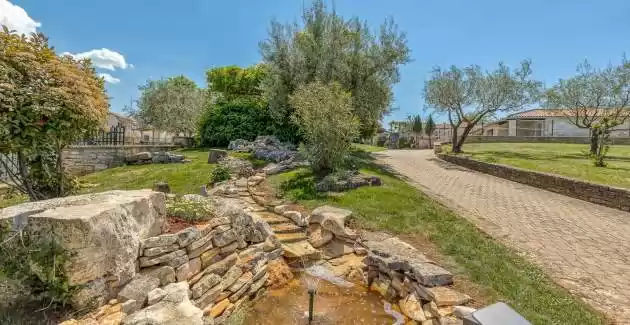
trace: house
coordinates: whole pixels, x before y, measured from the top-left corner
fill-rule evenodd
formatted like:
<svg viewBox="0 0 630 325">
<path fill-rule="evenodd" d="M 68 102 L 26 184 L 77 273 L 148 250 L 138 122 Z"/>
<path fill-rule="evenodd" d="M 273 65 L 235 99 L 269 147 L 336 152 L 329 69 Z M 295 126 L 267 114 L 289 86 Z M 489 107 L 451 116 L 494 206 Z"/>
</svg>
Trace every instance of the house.
<svg viewBox="0 0 630 325">
<path fill-rule="evenodd" d="M 502 122 L 507 124 L 508 136 L 542 137 L 540 136 L 551 137 L 588 137 L 590 134 L 590 130 L 585 128 L 580 128 L 569 122 L 566 110 L 558 109 L 532 109 L 507 116 Z M 630 136 L 630 119 L 627 119 L 624 123 L 614 128 L 611 133 L 611 137 L 626 137 Z"/>
<path fill-rule="evenodd" d="M 150 126 L 144 125 L 133 118 L 109 111 L 107 117 L 107 118 L 102 127 L 103 131 L 107 132 L 117 127 L 124 127 L 125 143 L 133 144 L 154 143 L 173 143 L 173 138 L 178 136 L 177 134 L 170 132 L 157 129 Z"/>
</svg>

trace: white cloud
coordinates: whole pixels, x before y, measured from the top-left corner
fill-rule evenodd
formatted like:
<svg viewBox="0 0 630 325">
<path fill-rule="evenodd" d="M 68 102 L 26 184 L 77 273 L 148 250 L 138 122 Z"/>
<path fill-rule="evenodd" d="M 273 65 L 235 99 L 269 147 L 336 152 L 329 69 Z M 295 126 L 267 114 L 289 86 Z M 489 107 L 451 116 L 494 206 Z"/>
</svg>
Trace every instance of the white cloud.
<svg viewBox="0 0 630 325">
<path fill-rule="evenodd" d="M 100 49 L 95 49 L 85 52 L 78 53 L 74 54 L 66 52 L 62 53 L 62 55 L 71 55 L 76 59 L 80 59 L 87 58 L 91 59 L 92 63 L 95 67 L 114 71 L 118 68 L 123 69 L 129 68 L 134 66 L 127 63 L 123 55 L 117 52 L 104 48 Z"/>
<path fill-rule="evenodd" d="M 18 6 L 11 3 L 7 0 L 0 0 L 0 25 L 6 25 L 10 30 L 14 30 L 22 34 L 29 34 L 33 32 L 36 32 L 37 28 L 41 27 L 41 23 L 33 20 L 24 9 Z"/>
<path fill-rule="evenodd" d="M 98 76 L 103 78 L 105 81 L 106 82 L 114 84 L 118 84 L 120 81 L 120 79 L 116 78 L 111 75 L 107 73 L 99 73 Z"/>
</svg>

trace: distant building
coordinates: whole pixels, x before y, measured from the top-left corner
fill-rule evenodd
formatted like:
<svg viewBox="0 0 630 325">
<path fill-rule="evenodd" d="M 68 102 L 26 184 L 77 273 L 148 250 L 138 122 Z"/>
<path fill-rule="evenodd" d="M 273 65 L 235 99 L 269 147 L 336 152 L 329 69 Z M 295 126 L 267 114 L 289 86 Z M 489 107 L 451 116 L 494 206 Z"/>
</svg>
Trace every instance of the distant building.
<svg viewBox="0 0 630 325">
<path fill-rule="evenodd" d="M 114 128 L 121 126 L 125 128 L 125 142 L 131 144 L 154 143 L 173 143 L 173 138 L 178 136 L 177 134 L 170 132 L 157 129 L 150 126 L 144 126 L 132 117 L 124 116 L 118 113 L 112 112 L 108 112 L 107 118 L 102 127 L 103 130 L 107 132 Z"/>
</svg>

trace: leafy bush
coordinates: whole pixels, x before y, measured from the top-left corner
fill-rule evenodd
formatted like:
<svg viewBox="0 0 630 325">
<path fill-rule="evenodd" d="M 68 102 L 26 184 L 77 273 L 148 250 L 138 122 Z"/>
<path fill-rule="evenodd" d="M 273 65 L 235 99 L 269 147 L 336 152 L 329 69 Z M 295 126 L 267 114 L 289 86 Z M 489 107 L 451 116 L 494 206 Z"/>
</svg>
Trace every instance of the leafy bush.
<svg viewBox="0 0 630 325">
<path fill-rule="evenodd" d="M 314 170 L 325 173 L 335 170 L 341 166 L 344 158 L 349 152 L 351 148 L 351 141 L 358 133 L 359 122 L 352 112 L 352 101 L 350 94 L 346 92 L 336 83 L 329 85 L 319 82 L 315 82 L 301 87 L 290 98 L 290 103 L 296 108 L 295 117 L 303 131 L 306 152 Z"/>
<path fill-rule="evenodd" d="M 210 185 L 211 185 L 224 181 L 229 180 L 231 175 L 230 174 L 230 168 L 224 165 L 217 165 L 213 170 L 211 174 L 210 181 Z"/>
<path fill-rule="evenodd" d="M 36 237 L 25 231 L 11 231 L 7 224 L 0 224 L 0 276 L 5 276 L 23 285 L 32 300 L 50 306 L 64 306 L 68 304 L 79 287 L 70 285 L 67 277 L 64 272 L 63 265 L 67 262 L 70 255 L 51 237 L 46 237 L 45 233 L 40 233 Z"/>
<path fill-rule="evenodd" d="M 227 146 L 230 141 L 236 139 L 254 140 L 258 135 L 267 135 L 273 133 L 273 121 L 270 116 L 266 106 L 258 101 L 241 99 L 229 101 L 220 101 L 213 105 L 209 105 L 203 115 L 200 123 L 199 132 L 200 142 L 202 146 Z"/>
<path fill-rule="evenodd" d="M 179 200 L 167 206 L 167 215 L 175 217 L 190 222 L 195 222 L 205 220 L 209 220 L 215 216 L 215 212 L 210 205 L 206 202 L 197 201 L 189 200 Z"/>
</svg>

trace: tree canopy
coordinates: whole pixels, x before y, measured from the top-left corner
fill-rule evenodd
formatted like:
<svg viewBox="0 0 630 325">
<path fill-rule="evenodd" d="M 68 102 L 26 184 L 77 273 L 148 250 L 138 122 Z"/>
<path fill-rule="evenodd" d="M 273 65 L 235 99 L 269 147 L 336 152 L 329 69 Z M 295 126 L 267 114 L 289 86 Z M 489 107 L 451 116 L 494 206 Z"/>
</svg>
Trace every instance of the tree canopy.
<svg viewBox="0 0 630 325">
<path fill-rule="evenodd" d="M 166 79 L 154 80 L 150 80 L 144 85 L 140 86 L 141 96 L 137 103 L 137 109 L 131 111 L 130 113 L 144 125 L 153 127 L 160 130 L 191 135 L 196 131 L 201 116 L 204 99 L 204 91 L 198 88 L 196 84 L 191 80 L 183 76 L 177 76 Z"/>
<path fill-rule="evenodd" d="M 89 60 L 76 60 L 69 56 L 58 56 L 43 34 L 21 35 L 15 34 L 4 28 L 0 33 L 0 155 L 15 155 L 18 159 L 0 159 L 3 169 L 8 172 L 12 185 L 35 200 L 65 195 L 66 189 L 63 184 L 67 182 L 63 172 L 60 153 L 64 147 L 97 128 L 105 118 L 109 109 L 108 99 L 105 92 L 103 79 L 98 77 Z"/>
<path fill-rule="evenodd" d="M 491 71 L 484 71 L 478 66 L 474 65 L 464 68 L 452 66 L 448 69 L 435 68 L 425 84 L 424 93 L 427 106 L 434 109 L 438 113 L 446 114 L 453 131 L 453 152 L 460 152 L 464 142 L 469 133 L 477 123 L 485 119 L 495 117 L 497 113 L 505 113 L 518 111 L 523 109 L 529 104 L 535 103 L 539 98 L 542 88 L 542 83 L 531 78 L 531 62 L 527 60 L 520 63 L 519 69 L 511 69 L 503 63 L 499 63 L 498 67 Z M 464 131 L 459 136 L 457 130 L 463 123 Z"/>
<path fill-rule="evenodd" d="M 589 129 L 591 134 L 591 154 L 598 154 L 600 144 L 600 135 L 607 133 L 613 128 L 622 124 L 627 120 L 630 113 L 630 63 L 624 58 L 619 66 L 609 66 L 604 69 L 595 69 L 586 61 L 578 65 L 576 75 L 567 79 L 560 79 L 557 84 L 547 91 L 547 106 L 561 110 L 566 120 L 577 127 Z"/>
<path fill-rule="evenodd" d="M 290 104 L 289 96 L 301 86 L 318 80 L 328 83 L 336 82 L 345 91 L 349 92 L 352 99 L 352 112 L 360 120 L 360 134 L 364 137 L 374 135 L 384 114 L 389 111 L 393 95 L 390 87 L 399 81 L 399 65 L 408 63 L 410 51 L 406 43 L 406 35 L 398 30 L 392 19 L 386 20 L 376 32 L 371 30 L 366 23 L 358 18 L 345 19 L 333 11 L 329 12 L 322 0 L 315 0 L 311 7 L 304 10 L 301 24 L 282 24 L 276 21 L 272 22 L 268 38 L 260 46 L 266 73 L 261 86 L 269 104 L 271 114 L 290 129 L 299 129 L 291 117 L 296 109 Z"/>
<path fill-rule="evenodd" d="M 260 88 L 261 82 L 265 75 L 264 67 L 260 64 L 244 68 L 234 65 L 209 69 L 206 73 L 208 87 L 208 91 L 217 97 L 225 100 L 257 98 L 261 98 L 262 92 Z"/>
</svg>

